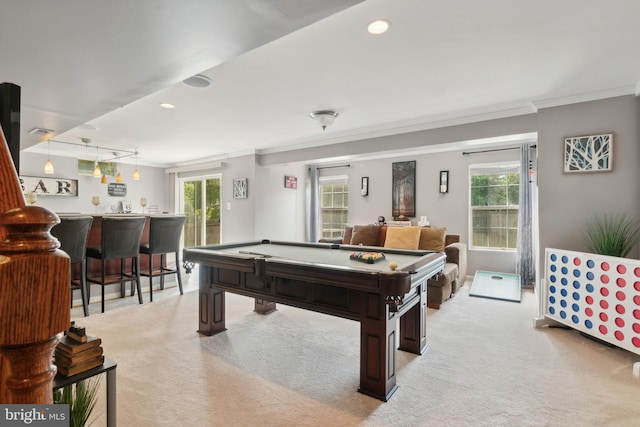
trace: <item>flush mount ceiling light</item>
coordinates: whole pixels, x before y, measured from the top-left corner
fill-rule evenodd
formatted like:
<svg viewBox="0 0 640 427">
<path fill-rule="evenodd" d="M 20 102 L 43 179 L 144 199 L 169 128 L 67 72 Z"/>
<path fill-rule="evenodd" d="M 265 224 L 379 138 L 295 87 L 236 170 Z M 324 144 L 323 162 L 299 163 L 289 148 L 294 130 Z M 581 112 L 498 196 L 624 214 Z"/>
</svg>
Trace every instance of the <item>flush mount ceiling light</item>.
<svg viewBox="0 0 640 427">
<path fill-rule="evenodd" d="M 160 106 L 167 109 L 171 109 L 175 108 L 175 105 L 170 103 L 162 102 L 164 103 L 160 103 Z"/>
<path fill-rule="evenodd" d="M 384 33 L 389 30 L 390 25 L 391 25 L 389 21 L 383 19 L 379 19 L 373 21 L 369 23 L 367 27 L 367 31 L 371 34 L 375 35 L 379 35 Z"/>
<path fill-rule="evenodd" d="M 310 117 L 318 122 L 322 128 L 324 130 L 335 121 L 335 118 L 339 115 L 337 112 L 330 110 L 319 110 L 310 113 Z"/>
<path fill-rule="evenodd" d="M 204 88 L 209 87 L 212 83 L 211 79 L 203 75 L 199 74 L 198 74 L 183 80 L 183 83 L 189 86 L 197 88 Z"/>
</svg>

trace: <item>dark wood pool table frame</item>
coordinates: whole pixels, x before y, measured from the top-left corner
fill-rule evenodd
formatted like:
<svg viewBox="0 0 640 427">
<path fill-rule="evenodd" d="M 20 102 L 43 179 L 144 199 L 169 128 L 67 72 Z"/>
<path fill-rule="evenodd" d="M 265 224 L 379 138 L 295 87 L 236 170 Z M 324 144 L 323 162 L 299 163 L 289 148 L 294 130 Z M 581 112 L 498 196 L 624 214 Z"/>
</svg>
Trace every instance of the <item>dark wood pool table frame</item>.
<svg viewBox="0 0 640 427">
<path fill-rule="evenodd" d="M 442 270 L 445 263 L 445 254 L 422 251 L 385 250 L 386 254 L 396 253 L 415 256 L 415 262 L 402 266 L 394 272 L 390 270 L 387 262 L 379 262 L 374 270 L 327 265 L 315 260 L 302 261 L 266 256 L 259 253 L 230 253 L 223 250 L 259 244 L 268 245 L 279 245 L 344 251 L 345 260 L 353 250 L 367 250 L 356 246 L 289 242 L 264 241 L 190 248 L 184 250 L 184 260 L 200 264 L 199 293 L 199 334 L 213 335 L 225 330 L 225 291 L 256 298 L 255 308 L 257 312 L 266 314 L 276 309 L 275 304 L 279 303 L 358 321 L 361 325 L 360 352 L 360 392 L 384 401 L 388 400 L 397 388 L 395 361 L 396 339 L 396 320 L 400 318 L 400 329 L 398 337 L 399 349 L 421 355 L 427 350 L 426 333 L 426 281 Z"/>
</svg>

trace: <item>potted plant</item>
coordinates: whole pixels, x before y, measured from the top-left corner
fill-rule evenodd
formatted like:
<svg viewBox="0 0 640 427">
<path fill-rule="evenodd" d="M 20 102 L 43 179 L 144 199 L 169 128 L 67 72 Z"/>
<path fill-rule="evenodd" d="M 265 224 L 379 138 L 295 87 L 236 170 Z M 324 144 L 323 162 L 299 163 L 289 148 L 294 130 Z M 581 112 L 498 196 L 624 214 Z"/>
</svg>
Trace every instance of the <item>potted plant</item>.
<svg viewBox="0 0 640 427">
<path fill-rule="evenodd" d="M 54 396 L 54 403 L 59 404 L 68 404 L 70 409 L 70 427 L 84 427 L 86 424 L 96 404 L 97 398 L 97 392 L 101 379 L 99 376 L 76 383 L 75 387 L 70 385 L 55 391 Z"/>
<path fill-rule="evenodd" d="M 626 257 L 634 246 L 640 239 L 640 222 L 639 218 L 623 214 L 610 214 L 596 218 L 588 224 L 585 230 L 584 241 L 589 251 L 596 254 L 620 257 Z"/>
</svg>

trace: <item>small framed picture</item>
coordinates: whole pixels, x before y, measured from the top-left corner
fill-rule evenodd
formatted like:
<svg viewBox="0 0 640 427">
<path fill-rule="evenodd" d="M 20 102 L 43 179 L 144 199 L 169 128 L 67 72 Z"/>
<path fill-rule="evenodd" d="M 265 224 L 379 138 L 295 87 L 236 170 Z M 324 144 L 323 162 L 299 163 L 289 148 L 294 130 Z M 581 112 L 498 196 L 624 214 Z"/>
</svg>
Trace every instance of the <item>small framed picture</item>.
<svg viewBox="0 0 640 427">
<path fill-rule="evenodd" d="M 233 197 L 236 199 L 240 199 L 247 198 L 247 188 L 248 184 L 247 182 L 247 178 L 243 178 L 241 179 L 234 179 L 233 182 Z"/>
<path fill-rule="evenodd" d="M 364 196 L 368 196 L 369 178 L 370 177 L 362 177 L 361 180 L 361 194 L 364 198 Z"/>
<path fill-rule="evenodd" d="M 611 171 L 612 167 L 613 153 L 612 149 L 613 141 L 613 134 L 601 134 L 599 135 L 594 135 L 570 137 L 566 137 L 564 141 L 564 173 L 604 172 Z"/>
</svg>

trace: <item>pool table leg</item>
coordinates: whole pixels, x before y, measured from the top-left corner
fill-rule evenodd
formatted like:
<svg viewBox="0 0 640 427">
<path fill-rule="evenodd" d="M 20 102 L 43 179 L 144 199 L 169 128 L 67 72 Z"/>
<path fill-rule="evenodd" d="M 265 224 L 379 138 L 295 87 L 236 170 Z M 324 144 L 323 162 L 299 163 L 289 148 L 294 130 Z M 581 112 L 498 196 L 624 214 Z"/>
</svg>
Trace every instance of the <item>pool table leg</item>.
<svg viewBox="0 0 640 427">
<path fill-rule="evenodd" d="M 381 295 L 368 293 L 365 295 L 364 306 L 360 316 L 361 334 L 360 359 L 360 386 L 358 391 L 386 402 L 397 389 L 396 380 L 396 362 L 395 358 L 396 324 L 397 317 L 395 313 L 391 313 L 388 306 Z"/>
<path fill-rule="evenodd" d="M 426 352 L 428 348 L 426 336 L 426 321 L 427 305 L 426 282 L 422 282 L 415 290 L 419 297 L 420 301 L 416 304 L 400 318 L 400 330 L 399 349 L 416 354 L 422 354 Z"/>
<path fill-rule="evenodd" d="M 265 315 L 277 310 L 275 302 L 265 300 L 256 298 L 255 300 L 254 307 L 254 311 L 260 314 L 265 314 Z"/>
<path fill-rule="evenodd" d="M 201 266 L 199 276 L 199 327 L 198 332 L 205 335 L 213 335 L 226 330 L 225 315 L 225 292 L 213 287 L 214 267 Z"/>
</svg>

